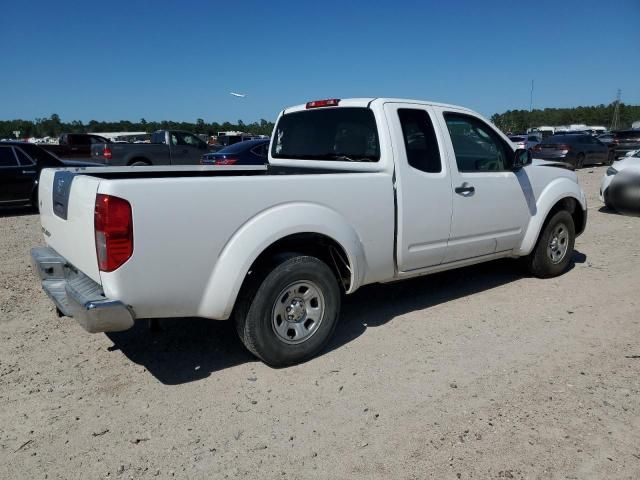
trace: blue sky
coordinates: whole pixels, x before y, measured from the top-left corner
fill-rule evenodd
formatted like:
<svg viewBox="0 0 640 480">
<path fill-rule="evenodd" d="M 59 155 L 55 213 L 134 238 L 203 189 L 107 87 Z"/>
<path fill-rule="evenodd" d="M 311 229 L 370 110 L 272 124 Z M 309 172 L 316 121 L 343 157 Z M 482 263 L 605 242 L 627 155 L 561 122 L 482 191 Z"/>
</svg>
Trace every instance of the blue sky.
<svg viewBox="0 0 640 480">
<path fill-rule="evenodd" d="M 55 112 L 64 120 L 146 120 L 209 121 L 274 119 L 281 108 L 314 99 L 380 96 L 427 99 L 463 105 L 488 115 L 510 109 L 529 108 L 530 80 L 535 79 L 534 108 L 561 107 L 610 103 L 620 87 L 624 103 L 640 104 L 640 0 L 536 2 L 470 1 L 295 1 L 243 2 L 187 1 L 44 2 L 37 0 L 25 2 L 3 2 L 0 18 L 0 42 L 4 46 L 0 79 L 0 119 L 48 117 Z M 244 100 L 230 96 L 230 91 L 248 93 Z"/>
</svg>

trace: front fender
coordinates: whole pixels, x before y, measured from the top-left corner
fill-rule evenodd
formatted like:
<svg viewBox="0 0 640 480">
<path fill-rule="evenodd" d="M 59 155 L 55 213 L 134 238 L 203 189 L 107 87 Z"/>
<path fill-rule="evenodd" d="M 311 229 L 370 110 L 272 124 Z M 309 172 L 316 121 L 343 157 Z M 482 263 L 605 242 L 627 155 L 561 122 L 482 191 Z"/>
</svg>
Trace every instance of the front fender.
<svg viewBox="0 0 640 480">
<path fill-rule="evenodd" d="M 513 253 L 519 256 L 528 255 L 534 248 L 540 233 L 543 225 L 551 210 L 559 201 L 565 198 L 572 198 L 576 200 L 582 209 L 586 211 L 587 207 L 585 194 L 579 184 L 568 178 L 562 177 L 556 179 L 549 183 L 541 193 L 536 203 L 536 213 L 531 217 L 521 244 L 520 248 Z"/>
<path fill-rule="evenodd" d="M 340 244 L 346 253 L 351 269 L 351 279 L 349 293 L 356 290 L 362 283 L 366 269 L 366 261 L 363 246 L 358 235 L 346 218 L 336 211 L 323 205 L 301 202 L 294 202 L 277 205 L 261 212 L 244 223 L 230 238 L 219 255 L 204 292 L 199 308 L 199 316 L 223 320 L 229 318 L 243 282 L 251 266 L 261 253 L 277 241 L 290 235 L 302 233 L 313 233 L 325 235 Z"/>
</svg>

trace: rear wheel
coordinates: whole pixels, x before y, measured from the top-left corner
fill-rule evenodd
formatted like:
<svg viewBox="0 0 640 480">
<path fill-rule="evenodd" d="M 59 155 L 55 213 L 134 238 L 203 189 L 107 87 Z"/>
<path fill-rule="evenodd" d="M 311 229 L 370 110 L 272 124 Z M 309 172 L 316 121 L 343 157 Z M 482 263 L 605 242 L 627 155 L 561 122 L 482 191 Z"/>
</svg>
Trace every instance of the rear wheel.
<svg viewBox="0 0 640 480">
<path fill-rule="evenodd" d="M 288 255 L 275 261 L 266 275 L 253 281 L 253 285 L 249 285 L 242 294 L 234 314 L 238 333 L 246 348 L 266 363 L 274 367 L 282 367 L 302 362 L 311 358 L 324 348 L 335 330 L 340 310 L 340 289 L 335 275 L 325 263 L 314 257 L 299 255 Z"/>
<path fill-rule="evenodd" d="M 151 165 L 150 162 L 149 162 L 145 160 L 134 160 L 128 165 L 131 166 L 149 166 Z"/>
<path fill-rule="evenodd" d="M 604 165 L 609 166 L 613 164 L 615 158 L 614 153 L 613 151 L 609 151 L 607 157 L 606 161 L 604 164 Z"/>
<path fill-rule="evenodd" d="M 564 272 L 569 264 L 573 255 L 575 240 L 575 228 L 572 216 L 566 210 L 562 210 L 555 213 L 544 225 L 535 247 L 531 254 L 526 258 L 529 272 L 533 275 L 540 278 L 546 278 L 558 276 Z"/>
<path fill-rule="evenodd" d="M 584 164 L 585 157 L 584 153 L 579 153 L 576 158 L 575 167 L 578 168 L 582 168 Z"/>
<path fill-rule="evenodd" d="M 32 193 L 30 201 L 31 208 L 35 210 L 37 212 L 39 212 L 39 206 L 38 189 L 37 185 L 36 185 Z"/>
</svg>

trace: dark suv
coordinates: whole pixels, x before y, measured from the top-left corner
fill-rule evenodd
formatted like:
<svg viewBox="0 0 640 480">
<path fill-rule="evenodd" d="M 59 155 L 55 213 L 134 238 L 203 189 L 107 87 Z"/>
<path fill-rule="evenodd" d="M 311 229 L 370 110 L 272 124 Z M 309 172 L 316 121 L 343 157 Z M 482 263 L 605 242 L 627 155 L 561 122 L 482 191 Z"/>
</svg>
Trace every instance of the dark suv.
<svg viewBox="0 0 640 480">
<path fill-rule="evenodd" d="M 543 142 L 535 146 L 532 150 L 533 157 L 539 159 L 560 161 L 570 163 L 576 168 L 580 168 L 585 165 L 598 163 L 609 165 L 613 162 L 613 151 L 606 145 L 593 136 L 586 134 L 565 134 L 561 135 L 554 135 L 543 140 Z"/>
<path fill-rule="evenodd" d="M 612 143 L 614 150 L 615 159 L 625 156 L 626 153 L 630 151 L 640 149 L 640 130 L 636 129 L 637 130 L 626 130 L 613 132 L 614 137 Z"/>
</svg>

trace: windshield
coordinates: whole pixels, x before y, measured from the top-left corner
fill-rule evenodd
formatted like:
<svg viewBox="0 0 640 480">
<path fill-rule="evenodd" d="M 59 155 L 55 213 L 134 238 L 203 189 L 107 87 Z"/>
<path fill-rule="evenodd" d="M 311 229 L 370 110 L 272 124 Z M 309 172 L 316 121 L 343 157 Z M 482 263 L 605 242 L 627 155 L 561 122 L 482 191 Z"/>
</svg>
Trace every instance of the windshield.
<svg viewBox="0 0 640 480">
<path fill-rule="evenodd" d="M 355 161 L 365 161 L 374 162 L 380 159 L 380 150 L 376 122 L 372 111 L 367 108 L 358 108 L 344 107 L 301 111 L 283 115 L 278 123 L 273 141 L 271 154 L 273 158 L 280 158 L 310 160 Z"/>
</svg>

